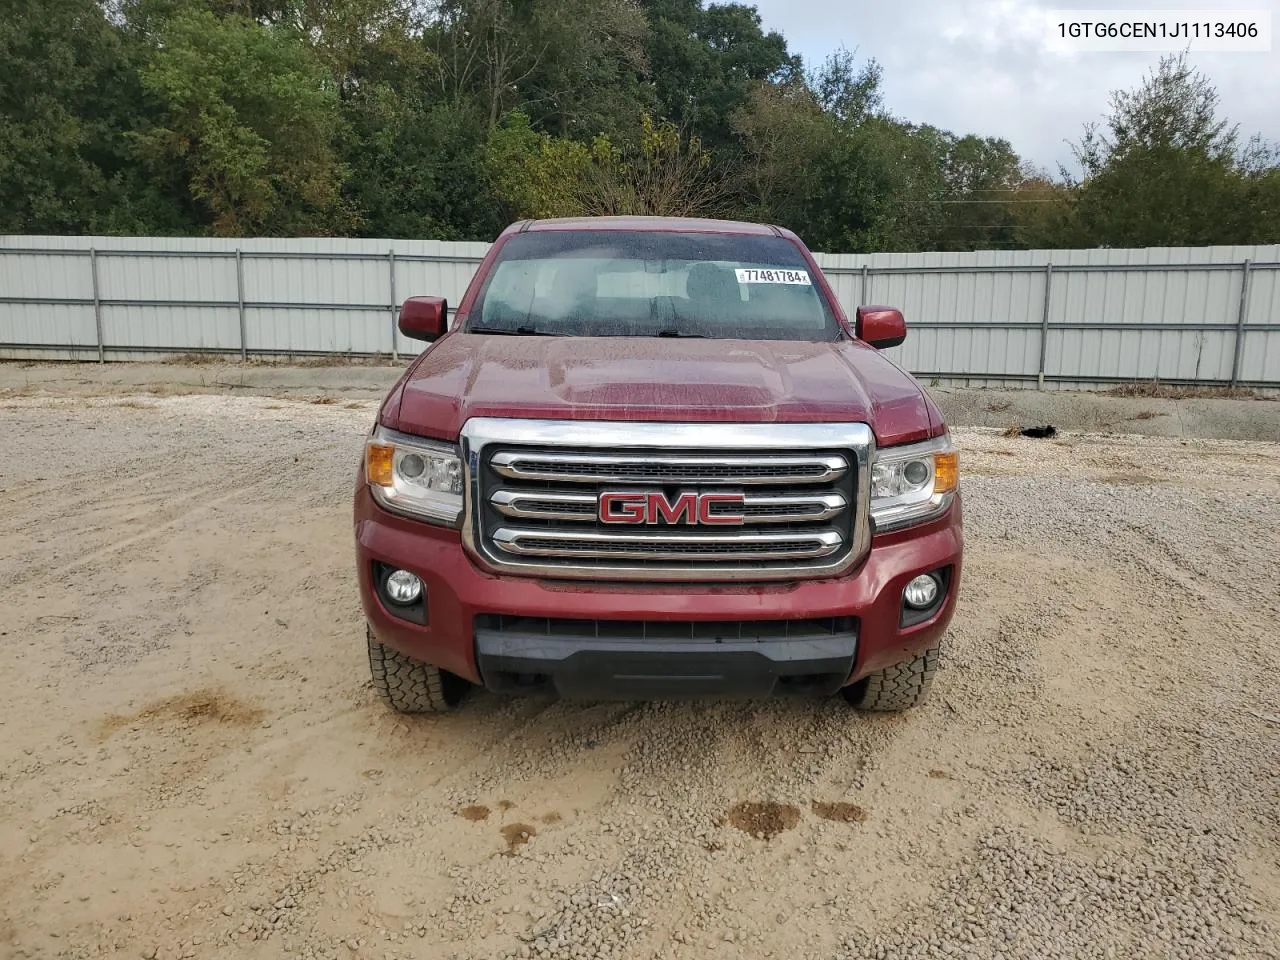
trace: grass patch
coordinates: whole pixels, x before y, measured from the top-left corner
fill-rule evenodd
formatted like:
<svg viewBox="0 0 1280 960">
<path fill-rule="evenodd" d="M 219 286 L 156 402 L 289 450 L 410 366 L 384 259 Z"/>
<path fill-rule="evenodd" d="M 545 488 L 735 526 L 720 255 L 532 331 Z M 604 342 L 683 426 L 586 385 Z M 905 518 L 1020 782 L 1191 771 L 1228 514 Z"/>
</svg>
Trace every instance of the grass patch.
<svg viewBox="0 0 1280 960">
<path fill-rule="evenodd" d="M 173 365 L 186 366 L 200 366 L 226 362 L 227 357 L 221 354 L 189 352 L 177 355 L 169 358 L 163 362 Z"/>
<path fill-rule="evenodd" d="M 189 352 L 170 356 L 154 361 L 161 364 L 179 366 L 244 365 L 259 367 L 322 368 L 357 367 L 404 367 L 413 357 L 406 357 L 394 362 L 389 355 L 357 356 L 337 353 L 322 355 L 293 356 L 286 353 L 270 356 L 254 356 L 242 361 L 238 354 Z"/>
<path fill-rule="evenodd" d="M 1166 384 L 1156 380 L 1120 384 L 1103 391 L 1106 395 L 1134 398 L 1150 398 L 1178 400 L 1187 399 L 1268 399 L 1253 389 L 1240 387 L 1203 386 Z"/>
</svg>

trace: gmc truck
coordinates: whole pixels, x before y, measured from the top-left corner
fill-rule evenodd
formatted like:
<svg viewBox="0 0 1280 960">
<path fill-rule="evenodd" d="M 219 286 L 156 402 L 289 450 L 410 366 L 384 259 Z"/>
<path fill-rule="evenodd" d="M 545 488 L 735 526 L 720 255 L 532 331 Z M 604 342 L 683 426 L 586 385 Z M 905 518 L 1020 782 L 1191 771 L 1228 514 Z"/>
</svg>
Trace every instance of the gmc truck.
<svg viewBox="0 0 1280 960">
<path fill-rule="evenodd" d="M 635 217 L 530 221 L 513 224 L 492 245 L 450 318 L 442 297 L 405 300 L 397 322 L 404 335 L 429 343 L 386 396 L 365 447 L 355 490 L 354 533 L 373 687 L 396 711 L 421 712 L 451 709 L 474 684 L 505 694 L 546 691 L 567 698 L 635 700 L 842 694 L 857 709 L 888 711 L 911 707 L 926 697 L 959 590 L 963 543 L 957 455 L 939 411 L 917 381 L 879 351 L 902 343 L 907 330 L 898 309 L 860 306 L 851 322 L 811 253 L 794 233 L 774 226 L 712 220 Z"/>
</svg>

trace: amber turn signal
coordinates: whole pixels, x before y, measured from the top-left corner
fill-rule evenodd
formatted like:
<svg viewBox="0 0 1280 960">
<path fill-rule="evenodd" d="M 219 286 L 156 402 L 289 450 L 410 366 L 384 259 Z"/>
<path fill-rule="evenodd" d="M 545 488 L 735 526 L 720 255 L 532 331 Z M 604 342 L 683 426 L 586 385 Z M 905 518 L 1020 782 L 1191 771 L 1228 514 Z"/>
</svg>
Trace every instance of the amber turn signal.
<svg viewBox="0 0 1280 960">
<path fill-rule="evenodd" d="M 366 447 L 365 469 L 368 482 L 373 485 L 385 487 L 394 486 L 393 469 L 395 448 L 389 445 L 373 443 L 368 443 Z"/>
<path fill-rule="evenodd" d="M 958 488 L 958 453 L 954 451 L 934 453 L 935 473 L 934 494 L 948 493 Z"/>
</svg>

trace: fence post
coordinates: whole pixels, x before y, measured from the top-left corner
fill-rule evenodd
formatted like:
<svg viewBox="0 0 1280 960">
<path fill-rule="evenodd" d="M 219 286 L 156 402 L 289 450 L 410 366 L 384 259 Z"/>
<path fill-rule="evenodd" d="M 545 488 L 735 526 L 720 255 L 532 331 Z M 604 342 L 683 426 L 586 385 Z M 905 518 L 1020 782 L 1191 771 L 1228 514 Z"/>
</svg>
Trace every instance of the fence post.
<svg viewBox="0 0 1280 960">
<path fill-rule="evenodd" d="M 1051 262 L 1045 265 L 1044 295 L 1042 312 L 1039 360 L 1037 379 L 1038 389 L 1043 389 L 1045 377 L 1047 352 L 1047 341 L 1049 329 L 1050 303 L 1053 267 Z"/>
<path fill-rule="evenodd" d="M 390 249 L 388 254 L 389 274 L 390 306 L 389 310 L 391 323 L 391 356 L 394 361 L 398 360 L 396 287 L 395 278 L 395 256 L 394 249 Z"/>
<path fill-rule="evenodd" d="M 861 281 L 860 304 L 864 306 L 868 304 L 867 298 L 868 296 L 868 284 L 869 280 L 868 275 L 868 265 L 864 263 L 861 268 Z"/>
<path fill-rule="evenodd" d="M 90 251 L 92 290 L 99 364 L 105 363 L 105 348 L 101 306 L 97 255 L 96 248 L 91 246 Z"/>
<path fill-rule="evenodd" d="M 247 360 L 246 312 L 245 303 L 245 294 L 242 249 L 236 248 L 236 257 L 239 339 L 242 362 Z"/>
<path fill-rule="evenodd" d="M 1252 259 L 1244 259 L 1242 274 L 1242 282 L 1235 333 L 1234 350 L 1230 385 L 1233 389 L 1238 383 L 1243 351 L 1244 328 L 1248 313 L 1250 280 L 1252 265 Z"/>
</svg>

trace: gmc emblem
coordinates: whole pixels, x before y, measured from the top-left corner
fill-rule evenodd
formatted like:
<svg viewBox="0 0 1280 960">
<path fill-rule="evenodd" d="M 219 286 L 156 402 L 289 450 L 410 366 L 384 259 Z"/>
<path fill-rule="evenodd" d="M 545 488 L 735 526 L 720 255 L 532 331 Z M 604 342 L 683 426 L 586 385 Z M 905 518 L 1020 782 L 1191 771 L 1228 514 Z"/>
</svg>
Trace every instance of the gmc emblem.
<svg viewBox="0 0 1280 960">
<path fill-rule="evenodd" d="M 599 495 L 599 518 L 601 522 L 611 524 L 657 524 L 660 520 L 666 524 L 709 525 L 741 525 L 744 521 L 743 513 L 744 495 L 731 493 L 700 493 L 691 491 L 678 493 L 672 502 L 661 492 L 604 492 Z M 711 508 L 717 504 L 725 506 L 714 514 Z M 727 508 L 738 508 L 733 512 L 728 512 Z"/>
</svg>

